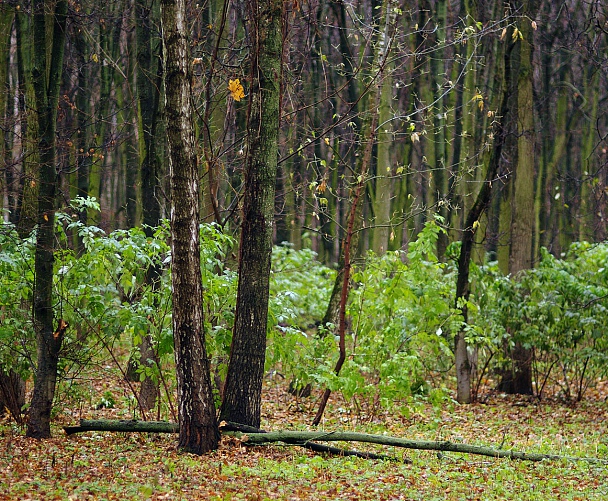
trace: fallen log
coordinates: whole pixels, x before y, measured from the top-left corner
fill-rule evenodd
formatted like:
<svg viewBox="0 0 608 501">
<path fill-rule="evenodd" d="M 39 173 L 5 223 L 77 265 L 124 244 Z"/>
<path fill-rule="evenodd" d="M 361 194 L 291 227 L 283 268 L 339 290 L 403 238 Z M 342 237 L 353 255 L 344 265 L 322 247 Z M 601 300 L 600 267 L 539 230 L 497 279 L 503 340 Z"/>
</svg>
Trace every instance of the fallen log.
<svg viewBox="0 0 608 501">
<path fill-rule="evenodd" d="M 378 444 L 417 450 L 429 450 L 443 452 L 455 452 L 473 454 L 499 458 L 505 458 L 531 461 L 554 460 L 562 460 L 583 461 L 601 464 L 608 464 L 608 459 L 580 457 L 572 457 L 548 454 L 530 453 L 511 450 L 496 449 L 491 447 L 472 445 L 447 441 L 420 441 L 382 435 L 377 435 L 352 432 L 328 432 L 324 433 L 303 431 L 278 431 L 266 433 L 227 433 L 240 438 L 243 442 L 257 445 L 267 443 L 281 441 L 281 442 L 296 441 L 304 443 L 308 441 L 352 441 Z"/>
<path fill-rule="evenodd" d="M 178 433 L 179 427 L 177 423 L 161 421 L 118 420 L 80 420 L 80 426 L 67 426 L 63 428 L 67 435 L 90 431 L 129 432 L 171 433 Z"/>
<path fill-rule="evenodd" d="M 316 443 L 310 441 L 302 442 L 297 439 L 292 441 L 285 441 L 286 444 L 298 446 L 317 452 L 347 457 L 357 457 L 367 459 L 395 461 L 400 461 L 399 459 L 392 456 L 380 455 L 374 453 L 343 449 Z M 222 421 L 220 424 L 220 430 L 223 435 L 234 436 L 245 433 L 251 433 L 264 434 L 269 432 L 246 425 L 230 422 Z M 404 457 L 401 461 L 410 465 L 413 462 L 409 459 Z M 253 446 L 258 444 L 249 444 Z"/>
<path fill-rule="evenodd" d="M 223 435 L 235 437 L 247 445 L 264 445 L 277 442 L 304 447 L 319 452 L 362 457 L 370 459 L 386 459 L 395 460 L 395 458 L 357 451 L 348 451 L 315 443 L 319 441 L 326 442 L 338 441 L 370 443 L 417 450 L 428 450 L 442 452 L 452 452 L 472 454 L 498 458 L 505 458 L 530 461 L 555 460 L 583 461 L 591 463 L 608 465 L 608 459 L 581 457 L 572 457 L 549 454 L 532 453 L 444 441 L 430 441 L 412 440 L 398 437 L 350 432 L 284 431 L 268 432 L 240 424 L 221 422 L 220 429 Z M 88 431 L 133 432 L 178 433 L 178 423 L 129 420 L 81 420 L 79 426 L 71 426 L 63 428 L 68 435 Z"/>
<path fill-rule="evenodd" d="M 178 433 L 180 428 L 177 423 L 158 421 L 116 420 L 80 420 L 80 426 L 67 426 L 63 428 L 67 435 L 90 431 L 123 432 Z M 398 461 L 398 459 L 390 456 L 375 454 L 375 453 L 341 449 L 309 441 L 302 443 L 298 440 L 286 440 L 285 443 L 306 448 L 315 452 L 344 456 L 360 457 L 366 459 Z M 224 434 L 228 435 L 236 433 L 253 433 L 262 434 L 267 432 L 256 428 L 235 423 L 221 422 L 220 431 Z M 411 463 L 410 459 L 404 458 L 402 462 Z"/>
</svg>

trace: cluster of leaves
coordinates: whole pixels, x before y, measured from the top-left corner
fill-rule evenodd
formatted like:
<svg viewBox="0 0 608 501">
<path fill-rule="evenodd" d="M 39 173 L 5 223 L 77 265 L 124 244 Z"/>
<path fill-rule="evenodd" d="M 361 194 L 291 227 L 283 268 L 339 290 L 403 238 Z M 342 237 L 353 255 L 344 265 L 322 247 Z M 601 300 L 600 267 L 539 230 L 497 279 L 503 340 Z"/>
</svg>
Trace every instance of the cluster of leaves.
<svg viewBox="0 0 608 501">
<path fill-rule="evenodd" d="M 395 401 L 417 394 L 431 394 L 441 397 L 441 384 L 434 384 L 432 377 L 448 371 L 451 365 L 449 333 L 461 324 L 460 312 L 453 307 L 454 270 L 444 263 L 438 262 L 435 252 L 437 238 L 440 228 L 435 222 L 430 222 L 411 245 L 408 253 L 392 252 L 380 257 L 370 253 L 361 265 L 355 267 L 352 277 L 354 285 L 347 308 L 348 325 L 347 360 L 338 376 L 332 370 L 338 355 L 333 326 L 312 330 L 310 320 L 316 319 L 316 326 L 322 317 L 333 282 L 333 273 L 308 259 L 310 251 L 293 252 L 283 248 L 275 250 L 274 299 L 291 322 L 306 318 L 307 331 L 298 324 L 280 324 L 272 336 L 267 359 L 270 367 L 279 366 L 298 388 L 313 382 L 341 393 L 358 407 L 373 411 L 394 405 Z M 286 259 L 291 270 L 288 277 L 277 280 L 287 268 Z M 285 298 L 289 298 L 289 306 L 285 307 Z"/>
<path fill-rule="evenodd" d="M 370 254 L 362 267 L 356 269 L 353 278 L 355 285 L 347 312 L 352 320 L 350 356 L 338 379 L 343 384 L 343 392 L 347 398 L 358 395 L 385 408 L 410 395 L 422 394 L 441 389 L 440 381 L 432 382 L 433 376 L 446 372 L 451 365 L 451 354 L 448 334 L 461 324 L 460 312 L 453 308 L 455 271 L 439 261 L 435 253 L 437 238 L 441 228 L 431 220 L 420 233 L 417 240 L 410 245 L 408 252 L 390 252 L 381 257 Z"/>
</svg>

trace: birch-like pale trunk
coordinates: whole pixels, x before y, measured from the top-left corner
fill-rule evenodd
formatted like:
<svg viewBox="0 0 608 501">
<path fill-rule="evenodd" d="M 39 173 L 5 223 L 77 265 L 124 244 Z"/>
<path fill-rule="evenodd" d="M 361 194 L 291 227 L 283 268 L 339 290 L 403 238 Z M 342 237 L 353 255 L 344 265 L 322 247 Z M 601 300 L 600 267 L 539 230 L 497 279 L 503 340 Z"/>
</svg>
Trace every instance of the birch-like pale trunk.
<svg viewBox="0 0 608 501">
<path fill-rule="evenodd" d="M 199 455 L 218 448 L 219 435 L 211 383 L 209 361 L 206 351 L 203 314 L 199 232 L 199 176 L 196 158 L 193 112 L 191 96 L 190 56 L 187 41 L 187 22 L 185 18 L 185 0 L 161 0 L 161 23 L 162 27 L 167 129 L 171 194 L 172 273 L 173 299 L 173 325 L 178 394 L 179 449 Z"/>
</svg>

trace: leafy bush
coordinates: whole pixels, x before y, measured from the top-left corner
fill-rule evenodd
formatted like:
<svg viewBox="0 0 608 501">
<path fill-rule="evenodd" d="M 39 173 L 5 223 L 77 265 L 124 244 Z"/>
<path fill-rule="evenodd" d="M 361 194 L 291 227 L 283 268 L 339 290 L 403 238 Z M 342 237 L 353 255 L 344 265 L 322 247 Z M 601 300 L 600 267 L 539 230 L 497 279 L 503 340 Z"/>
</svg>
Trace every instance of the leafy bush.
<svg viewBox="0 0 608 501">
<path fill-rule="evenodd" d="M 478 344 L 486 347 L 488 355 L 494 357 L 494 366 L 503 367 L 509 363 L 508 353 L 517 341 L 533 351 L 536 393 L 540 396 L 548 381 L 559 387 L 566 400 L 580 400 L 586 388 L 598 377 L 608 373 L 608 317 L 606 313 L 608 305 L 608 276 L 605 265 L 608 254 L 608 244 L 574 243 L 564 259 L 557 259 L 543 248 L 537 268 L 525 271 L 515 278 L 502 276 L 493 263 L 475 270 L 475 294 L 480 313 L 469 319 L 482 334 L 474 339 Z"/>
<path fill-rule="evenodd" d="M 454 304 L 456 273 L 453 264 L 438 262 L 435 252 L 440 226 L 431 220 L 406 252 L 390 252 L 381 257 L 370 254 L 352 270 L 352 288 L 347 308 L 347 359 L 339 376 L 333 370 L 338 354 L 335 336 L 319 327 L 335 280 L 335 271 L 319 263 L 311 249 L 295 250 L 288 245 L 273 248 L 268 329 L 267 369 L 278 371 L 299 387 L 312 383 L 338 391 L 355 404 L 373 409 L 392 406 L 394 402 L 417 394 L 440 395 L 452 367 L 453 334 L 462 328 L 462 316 Z M 574 244 L 564 259 L 557 259 L 544 250 L 538 266 L 514 278 L 501 275 L 495 262 L 472 267 L 473 292 L 468 303 L 469 323 L 464 326 L 470 346 L 480 349 L 480 366 L 501 369 L 509 363 L 509 350 L 517 341 L 533 350 L 537 393 L 549 382 L 560 386 L 566 399 L 580 399 L 589 383 L 608 372 L 608 268 L 608 244 Z M 142 229 L 118 230 L 108 235 L 98 228 L 83 225 L 66 214 L 57 214 L 57 236 L 60 245 L 56 253 L 54 283 L 55 315 L 71 324 L 61 354 L 61 370 L 67 373 L 115 352 L 115 346 L 137 346 L 146 334 L 152 336 L 157 364 L 139 369 L 149 376 L 169 380 L 173 348 L 171 315 L 169 226 L 165 222 L 148 236 Z M 11 224 L 0 225 L 0 367 L 11 367 L 26 378 L 33 371 L 36 349 L 31 316 L 35 235 L 21 240 Z M 237 273 L 229 264 L 235 241 L 214 225 L 201 225 L 201 267 L 208 350 L 217 382 L 223 378 L 230 347 L 236 298 Z M 76 232 L 84 244 L 84 252 L 79 257 L 67 244 Z M 153 285 L 146 277 L 151 266 L 159 270 L 159 282 Z M 92 206 L 91 200 L 77 200 L 75 209 Z"/>
<path fill-rule="evenodd" d="M 279 327 L 272 337 L 268 359 L 270 366 L 279 364 L 284 373 L 302 386 L 310 382 L 338 391 L 358 405 L 391 407 L 395 401 L 417 393 L 426 393 L 433 384 L 431 377 L 449 369 L 452 361 L 448 334 L 461 323 L 460 313 L 452 307 L 454 294 L 453 290 L 454 270 L 437 260 L 435 250 L 439 226 L 432 221 L 421 233 L 417 241 L 411 244 L 409 253 L 391 252 L 382 257 L 369 254 L 361 266 L 354 267 L 352 276 L 353 286 L 347 308 L 348 325 L 347 359 L 339 375 L 335 375 L 333 368 L 337 356 L 337 340 L 323 332 L 305 332 L 290 325 Z M 319 320 L 323 315 L 333 282 L 333 275 L 318 264 L 305 268 L 295 260 L 290 262 L 299 269 L 289 275 L 298 279 L 274 281 L 274 298 L 290 298 L 297 300 L 304 294 L 311 298 L 309 303 L 302 301 L 296 305 L 315 305 L 306 310 Z M 277 256 L 300 254 L 291 252 L 279 249 Z M 296 310 L 290 318 L 302 318 L 303 313 Z M 319 301 L 319 291 L 323 291 L 323 300 Z"/>
</svg>

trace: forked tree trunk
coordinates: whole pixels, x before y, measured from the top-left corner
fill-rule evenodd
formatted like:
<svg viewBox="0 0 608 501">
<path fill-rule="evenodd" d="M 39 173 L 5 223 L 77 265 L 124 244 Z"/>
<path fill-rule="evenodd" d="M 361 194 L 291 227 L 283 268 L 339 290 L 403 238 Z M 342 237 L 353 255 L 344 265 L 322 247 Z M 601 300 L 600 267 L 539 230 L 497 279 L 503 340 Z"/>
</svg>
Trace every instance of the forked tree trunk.
<svg viewBox="0 0 608 501">
<path fill-rule="evenodd" d="M 197 166 L 191 97 L 190 58 L 186 37 L 185 0 L 161 0 L 161 19 L 163 38 L 163 55 L 165 74 L 167 129 L 171 191 L 172 276 L 173 294 L 173 325 L 178 393 L 179 448 L 184 451 L 199 454 L 216 449 L 220 440 L 213 398 L 208 358 L 206 352 L 203 315 L 199 231 L 199 176 Z"/>
<path fill-rule="evenodd" d="M 248 123 L 248 147 L 245 172 L 245 191 L 243 206 L 236 313 L 225 391 L 221 409 L 221 420 L 241 423 L 259 428 L 261 416 L 261 392 L 265 359 L 270 267 L 274 211 L 274 200 L 277 169 L 282 47 L 282 0 L 249 0 L 248 4 L 252 45 L 251 50 L 251 80 Z"/>
<path fill-rule="evenodd" d="M 30 407 L 27 436 L 37 438 L 49 438 L 51 413 L 56 384 L 59 353 L 67 324 L 61 319 L 57 328 L 53 329 L 54 318 L 52 289 L 53 282 L 55 206 L 58 178 L 56 167 L 56 127 L 58 100 L 63 66 L 67 9 L 67 0 L 60 0 L 55 3 L 45 0 L 35 0 L 33 4 L 34 58 L 33 80 L 40 138 L 38 145 L 40 160 L 38 206 L 35 258 L 35 271 L 33 304 L 34 320 L 37 342 L 37 363 L 34 389 Z M 47 29 L 47 13 L 54 11 L 51 23 L 52 29 Z"/>
</svg>

